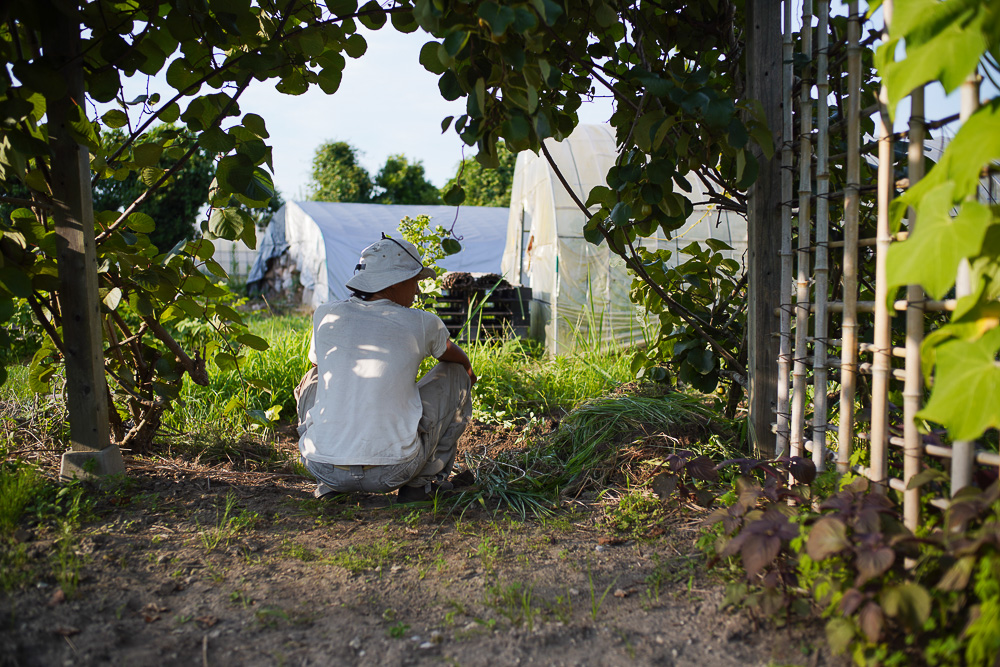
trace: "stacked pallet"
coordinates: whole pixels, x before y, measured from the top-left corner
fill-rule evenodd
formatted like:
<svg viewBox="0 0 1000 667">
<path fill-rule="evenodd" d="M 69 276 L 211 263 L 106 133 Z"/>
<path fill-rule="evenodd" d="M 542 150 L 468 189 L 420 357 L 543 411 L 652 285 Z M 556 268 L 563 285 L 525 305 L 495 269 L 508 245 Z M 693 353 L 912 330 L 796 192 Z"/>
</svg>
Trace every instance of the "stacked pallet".
<svg viewBox="0 0 1000 667">
<path fill-rule="evenodd" d="M 483 337 L 522 337 L 527 335 L 529 319 L 530 288 L 512 286 L 500 276 L 495 274 L 473 274 L 461 272 L 452 272 L 444 275 L 442 282 L 442 296 L 437 298 L 437 313 L 445 323 L 451 336 L 459 340 L 473 340 Z"/>
</svg>

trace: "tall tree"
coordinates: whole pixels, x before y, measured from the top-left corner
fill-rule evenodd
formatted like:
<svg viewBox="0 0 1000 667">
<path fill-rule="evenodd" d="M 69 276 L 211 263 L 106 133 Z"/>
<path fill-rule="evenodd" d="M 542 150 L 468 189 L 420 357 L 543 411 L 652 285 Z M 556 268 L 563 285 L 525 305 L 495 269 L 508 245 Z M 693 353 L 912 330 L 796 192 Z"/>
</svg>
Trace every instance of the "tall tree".
<svg viewBox="0 0 1000 667">
<path fill-rule="evenodd" d="M 516 154 L 508 150 L 503 142 L 499 140 L 496 151 L 498 165 L 493 168 L 485 168 L 475 159 L 463 159 L 454 175 L 441 190 L 444 194 L 460 183 L 465 193 L 465 204 L 475 206 L 508 207 L 510 203 Z"/>
<path fill-rule="evenodd" d="M 152 192 L 136 210 L 156 221 L 156 226 L 149 234 L 150 241 L 161 250 L 170 250 L 180 241 L 193 239 L 197 232 L 198 215 L 207 206 L 209 189 L 215 170 L 213 159 L 206 151 L 198 146 L 195 134 L 185 127 L 179 128 L 172 124 L 163 124 L 153 128 L 133 146 L 132 151 L 150 150 L 161 153 L 155 167 L 166 171 L 178 166 L 169 180 Z M 148 185 L 140 179 L 140 173 L 132 172 L 123 180 L 101 179 L 94 186 L 94 206 L 96 210 L 122 211 L 149 189 Z M 123 146 L 128 138 L 121 130 L 115 129 L 106 133 L 102 139 L 110 148 Z M 179 165 L 177 161 L 193 148 L 196 149 L 185 162 Z"/>
<path fill-rule="evenodd" d="M 358 162 L 360 153 L 358 149 L 346 142 L 340 141 L 330 141 L 322 144 L 316 149 L 313 164 L 310 199 L 314 201 L 367 203 L 371 201 L 373 186 L 370 175 Z"/>
<path fill-rule="evenodd" d="M 441 200 L 437 188 L 427 180 L 422 162 L 418 160 L 411 162 L 405 155 L 395 154 L 388 157 L 376 177 L 374 183 L 377 194 L 373 198 L 374 202 L 382 204 L 439 204 Z"/>
</svg>

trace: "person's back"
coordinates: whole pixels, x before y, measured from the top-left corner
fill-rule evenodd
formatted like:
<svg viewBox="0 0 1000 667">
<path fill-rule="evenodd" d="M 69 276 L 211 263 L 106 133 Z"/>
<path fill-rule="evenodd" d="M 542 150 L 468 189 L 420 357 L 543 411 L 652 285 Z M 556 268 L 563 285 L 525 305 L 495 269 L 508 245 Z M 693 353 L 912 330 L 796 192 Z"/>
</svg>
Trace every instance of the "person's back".
<svg viewBox="0 0 1000 667">
<path fill-rule="evenodd" d="M 308 415 L 301 445 L 303 453 L 311 460 L 340 465 L 382 465 L 395 464 L 412 456 L 417 451 L 417 426 L 421 416 L 421 402 L 416 383 L 419 366 L 424 357 L 439 357 L 447 347 L 448 333 L 440 319 L 433 314 L 404 307 L 385 299 L 365 302 L 354 297 L 347 300 L 321 305 L 314 314 L 314 337 L 309 359 L 318 366 L 318 383 L 315 403 Z"/>
<path fill-rule="evenodd" d="M 300 450 L 305 467 L 319 480 L 315 495 L 351 491 L 384 492 L 398 489 L 402 503 L 426 499 L 439 490 L 452 487 L 448 480 L 454 463 L 458 439 L 471 417 L 471 388 L 477 379 L 467 355 L 450 340 L 444 323 L 433 313 L 410 309 L 422 279 L 434 276 L 433 270 L 423 266 L 413 244 L 385 237 L 366 248 L 347 286 L 355 295 L 349 300 L 321 305 L 314 314 L 310 359 L 314 364 L 295 390 L 299 415 Z M 441 361 L 417 382 L 416 377 L 421 361 L 429 356 Z"/>
</svg>

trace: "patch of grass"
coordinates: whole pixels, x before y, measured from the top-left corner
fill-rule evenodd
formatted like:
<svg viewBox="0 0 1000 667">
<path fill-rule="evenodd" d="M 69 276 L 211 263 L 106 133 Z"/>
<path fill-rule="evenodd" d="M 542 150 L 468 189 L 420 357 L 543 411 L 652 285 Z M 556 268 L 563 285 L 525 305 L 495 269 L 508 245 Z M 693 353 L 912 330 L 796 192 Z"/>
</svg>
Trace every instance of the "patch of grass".
<svg viewBox="0 0 1000 667">
<path fill-rule="evenodd" d="M 17 527 L 29 506 L 35 503 L 37 498 L 41 492 L 44 481 L 34 467 L 13 460 L 0 463 L 0 536 L 10 538 Z"/>
<path fill-rule="evenodd" d="M 329 558 L 330 563 L 343 568 L 353 574 L 357 574 L 383 568 L 399 556 L 399 547 L 388 540 L 380 540 L 375 542 L 352 545 L 332 554 Z"/>
<path fill-rule="evenodd" d="M 523 624 L 529 631 L 534 629 L 536 617 L 541 613 L 541 609 L 535 606 L 533 595 L 533 586 L 518 582 L 505 585 L 499 583 L 486 587 L 486 605 L 492 608 L 510 621 L 512 625 L 519 626 Z"/>
<path fill-rule="evenodd" d="M 227 546 L 234 537 L 241 532 L 250 529 L 258 520 L 258 515 L 241 508 L 237 514 L 237 498 L 231 490 L 226 496 L 224 508 L 221 513 L 217 508 L 215 525 L 201 530 L 198 537 L 206 551 L 210 552 L 222 545 Z"/>
<path fill-rule="evenodd" d="M 238 372 L 220 370 L 213 363 L 208 364 L 209 386 L 201 387 L 191 382 L 185 382 L 180 395 L 181 402 L 176 409 L 164 415 L 164 425 L 182 433 L 194 433 L 207 424 L 222 432 L 240 434 L 253 429 L 247 420 L 245 410 L 267 410 L 273 406 L 280 406 L 279 417 L 293 420 L 296 412 L 293 391 L 310 364 L 307 357 L 309 339 L 311 332 L 311 317 L 303 315 L 274 317 L 256 316 L 246 317 L 250 332 L 268 341 L 270 348 L 265 351 L 247 350 Z M 240 398 L 244 409 L 226 409 L 233 397 Z"/>
<path fill-rule="evenodd" d="M 322 551 L 315 549 L 311 549 L 287 539 L 282 543 L 282 555 L 286 557 L 298 559 L 303 562 L 315 562 L 321 560 L 323 556 Z"/>
<path fill-rule="evenodd" d="M 474 416 L 479 422 L 509 425 L 528 422 L 532 417 L 568 412 L 585 401 L 605 394 L 617 385 L 632 380 L 629 356 L 619 349 L 599 349 L 595 346 L 585 346 L 578 353 L 556 357 L 545 357 L 543 347 L 535 341 L 521 339 L 476 342 L 464 346 L 480 378 L 474 389 Z"/>
<path fill-rule="evenodd" d="M 632 537 L 641 537 L 665 517 L 665 508 L 662 501 L 650 493 L 633 490 L 620 496 L 615 503 L 607 508 L 604 524 L 617 532 L 623 533 Z"/>
</svg>

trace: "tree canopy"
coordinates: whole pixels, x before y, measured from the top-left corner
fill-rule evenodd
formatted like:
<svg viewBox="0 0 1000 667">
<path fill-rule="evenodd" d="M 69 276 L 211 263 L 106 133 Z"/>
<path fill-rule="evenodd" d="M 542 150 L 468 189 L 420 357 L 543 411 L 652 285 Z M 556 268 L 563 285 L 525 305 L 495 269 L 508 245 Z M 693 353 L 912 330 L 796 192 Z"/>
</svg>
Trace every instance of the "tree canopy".
<svg viewBox="0 0 1000 667">
<path fill-rule="evenodd" d="M 426 179 L 424 167 L 420 160 L 412 161 L 403 154 L 390 155 L 374 178 L 359 163 L 360 150 L 348 143 L 340 140 L 322 143 L 316 150 L 313 162 L 310 199 L 316 201 L 391 204 L 439 204 L 440 200 L 437 188 Z"/>
<path fill-rule="evenodd" d="M 310 199 L 314 201 L 343 202 L 353 202 L 366 203 L 371 201 L 373 187 L 372 180 L 367 170 L 358 163 L 359 153 L 358 149 L 344 141 L 336 141 L 322 143 L 316 150 L 313 162 Z"/>
<path fill-rule="evenodd" d="M 396 154 L 388 157 L 374 180 L 375 190 L 374 202 L 382 204 L 425 204 L 432 205 L 441 203 L 438 189 L 426 179 L 424 167 L 420 160 L 412 162 L 404 155 Z"/>
</svg>

